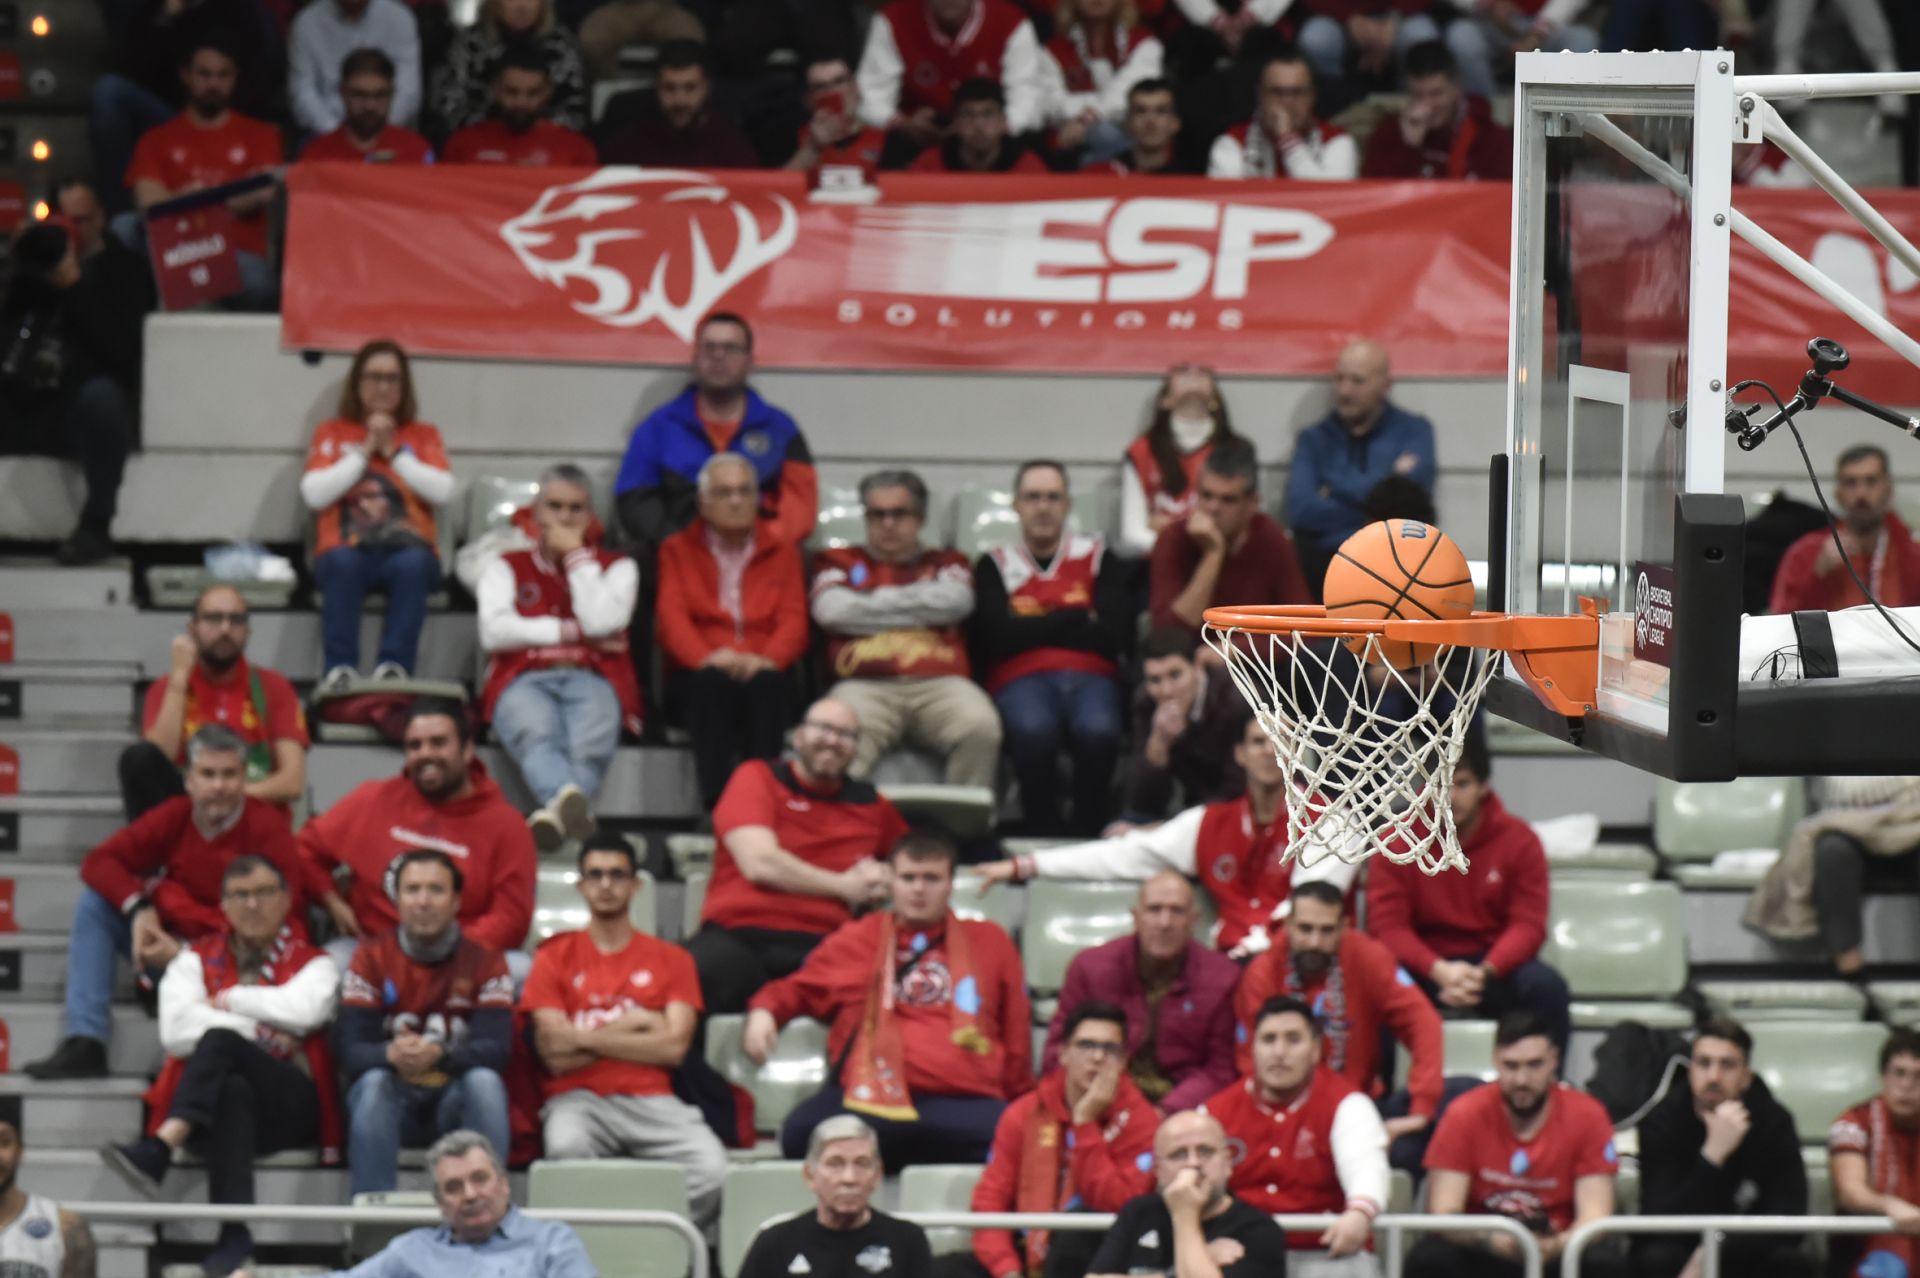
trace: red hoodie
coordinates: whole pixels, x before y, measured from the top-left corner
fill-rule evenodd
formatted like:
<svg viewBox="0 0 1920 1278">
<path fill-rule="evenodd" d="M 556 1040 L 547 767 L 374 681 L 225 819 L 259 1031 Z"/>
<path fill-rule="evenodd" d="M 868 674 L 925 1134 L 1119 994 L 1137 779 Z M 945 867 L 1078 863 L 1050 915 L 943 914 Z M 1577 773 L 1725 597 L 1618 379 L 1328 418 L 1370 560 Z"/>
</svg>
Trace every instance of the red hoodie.
<svg viewBox="0 0 1920 1278">
<path fill-rule="evenodd" d="M 1471 866 L 1466 872 L 1444 872 L 1430 877 L 1413 865 L 1399 865 L 1378 857 L 1369 865 L 1368 888 L 1368 928 L 1410 973 L 1425 978 L 1439 959 L 1478 958 L 1503 974 L 1534 958 L 1544 941 L 1549 900 L 1549 875 L 1544 849 L 1530 825 L 1508 813 L 1495 794 L 1488 793 L 1481 807 L 1477 826 L 1461 847 Z"/>
<path fill-rule="evenodd" d="M 221 906 L 221 879 L 227 866 L 241 855 L 261 855 L 276 865 L 287 879 L 291 895 L 289 918 L 302 936 L 302 869 L 283 807 L 246 797 L 239 819 L 228 829 L 209 841 L 193 822 L 191 800 L 183 794 L 159 804 L 88 853 L 79 870 L 82 881 L 121 912 L 144 893 L 157 910 L 162 924 L 173 935 L 190 940 L 228 928 Z"/>
<path fill-rule="evenodd" d="M 1481 97 L 1464 97 L 1454 123 L 1444 128 L 1428 128 L 1418 145 L 1409 145 L 1403 137 L 1397 115 L 1382 119 L 1369 138 L 1361 169 L 1361 177 L 1398 179 L 1421 178 L 1507 180 L 1511 175 L 1513 142 L 1511 133 L 1494 121 L 1488 102 Z"/>
<path fill-rule="evenodd" d="M 333 869 L 344 864 L 353 875 L 347 898 L 364 932 L 371 938 L 398 927 L 398 914 L 387 892 L 386 875 L 393 860 L 417 848 L 444 851 L 461 867 L 464 884 L 459 922 L 466 937 L 504 952 L 522 945 L 530 927 L 536 875 L 536 854 L 525 819 L 507 802 L 478 759 L 469 771 L 471 792 L 438 805 L 427 800 L 405 775 L 364 783 L 303 828 L 296 840 L 311 890 L 318 897 L 330 888 Z"/>
<path fill-rule="evenodd" d="M 985 1057 L 953 1043 L 953 979 L 945 958 L 944 927 L 929 933 L 926 954 L 896 984 L 895 998 L 907 1068 L 906 1086 L 915 1093 L 1012 1099 L 1033 1088 L 1031 1008 L 1019 953 L 1005 932 L 992 922 L 949 918 L 948 923 L 965 929 L 979 1000 L 977 1018 L 981 1032 L 995 1044 Z M 863 1017 L 869 989 L 875 982 L 883 913 L 873 913 L 836 929 L 813 950 L 798 972 L 762 988 L 749 1002 L 749 1009 L 767 1009 L 781 1025 L 799 1016 L 809 1016 L 829 1024 L 829 1058 L 840 1062 Z"/>
</svg>

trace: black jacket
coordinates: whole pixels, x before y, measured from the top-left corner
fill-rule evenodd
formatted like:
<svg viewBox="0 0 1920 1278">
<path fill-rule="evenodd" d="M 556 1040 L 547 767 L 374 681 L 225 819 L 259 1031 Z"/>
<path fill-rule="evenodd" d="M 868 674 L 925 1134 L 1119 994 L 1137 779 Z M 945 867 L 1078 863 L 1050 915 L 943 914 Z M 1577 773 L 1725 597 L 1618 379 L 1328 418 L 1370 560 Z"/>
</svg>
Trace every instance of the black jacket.
<svg viewBox="0 0 1920 1278">
<path fill-rule="evenodd" d="M 1774 1099 L 1763 1080 L 1756 1075 L 1743 1099 L 1752 1120 L 1749 1132 L 1722 1167 L 1715 1167 L 1700 1154 L 1706 1133 L 1683 1074 L 1677 1077 L 1665 1098 L 1639 1123 L 1642 1215 L 1805 1215 L 1808 1209 L 1808 1189 L 1801 1148 L 1791 1115 Z"/>
</svg>

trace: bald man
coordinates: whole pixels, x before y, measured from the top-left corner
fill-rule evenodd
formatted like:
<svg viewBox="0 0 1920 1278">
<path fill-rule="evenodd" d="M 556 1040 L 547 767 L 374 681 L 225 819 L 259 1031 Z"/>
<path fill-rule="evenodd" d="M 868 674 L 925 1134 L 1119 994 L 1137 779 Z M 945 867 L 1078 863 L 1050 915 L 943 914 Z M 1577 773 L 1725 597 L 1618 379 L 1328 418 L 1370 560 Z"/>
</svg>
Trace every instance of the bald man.
<svg viewBox="0 0 1920 1278">
<path fill-rule="evenodd" d="M 757 989 L 797 970 L 822 938 L 853 918 L 853 910 L 889 901 L 892 875 L 886 859 L 908 828 L 903 816 L 872 785 L 846 776 L 862 730 L 857 712 L 843 702 L 825 698 L 810 706 L 793 734 L 791 754 L 778 761 L 751 759 L 736 768 L 714 808 L 715 862 L 698 932 L 685 944 L 695 960 L 707 1015 L 741 1012 Z"/>
<path fill-rule="evenodd" d="M 1079 953 L 1070 964 L 1046 1044 L 1043 1069 L 1058 1064 L 1067 1013 L 1089 1000 L 1111 1004 L 1126 1012 L 1128 1072 L 1135 1085 L 1164 1112 L 1194 1107 L 1234 1080 L 1235 1025 L 1233 999 L 1241 968 L 1233 960 L 1194 939 L 1198 912 L 1195 890 L 1183 874 L 1165 869 L 1144 880 L 1131 910 L 1135 932 Z"/>
<path fill-rule="evenodd" d="M 1299 435 L 1288 475 L 1286 509 L 1298 554 L 1314 598 L 1320 600 L 1325 568 L 1340 545 L 1368 521 L 1364 508 L 1368 493 L 1381 481 L 1393 476 L 1411 479 L 1431 494 L 1437 474 L 1433 424 L 1426 418 L 1409 412 L 1389 402 L 1392 379 L 1389 354 L 1378 342 L 1362 339 L 1348 343 L 1337 358 L 1333 383 L 1333 411 Z"/>
<path fill-rule="evenodd" d="M 1217 1274 L 1224 1278 L 1284 1278 L 1287 1259 L 1286 1238 L 1277 1225 L 1264 1213 L 1232 1197 L 1228 1189 L 1233 1160 L 1226 1134 L 1217 1121 L 1204 1113 L 1187 1111 L 1167 1117 L 1156 1134 L 1154 1156 L 1157 1191 L 1131 1200 L 1120 1212 L 1088 1267 L 1089 1278 L 1152 1273 L 1189 1278 Z"/>
</svg>

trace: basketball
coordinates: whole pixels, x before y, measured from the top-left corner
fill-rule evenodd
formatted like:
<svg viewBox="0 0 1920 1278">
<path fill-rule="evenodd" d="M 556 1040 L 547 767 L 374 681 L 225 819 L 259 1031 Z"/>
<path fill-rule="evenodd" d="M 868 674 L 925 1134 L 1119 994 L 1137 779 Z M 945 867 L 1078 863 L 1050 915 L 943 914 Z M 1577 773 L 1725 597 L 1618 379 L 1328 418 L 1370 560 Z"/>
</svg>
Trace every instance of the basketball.
<svg viewBox="0 0 1920 1278">
<path fill-rule="evenodd" d="M 1323 597 L 1327 617 L 1355 619 L 1458 620 L 1471 615 L 1476 592 L 1464 554 L 1446 534 L 1430 525 L 1411 519 L 1392 519 L 1367 525 L 1344 542 L 1334 556 L 1325 575 Z M 1438 645 L 1380 639 L 1377 658 L 1398 669 L 1408 669 L 1431 662 Z M 1366 650 L 1366 637 L 1348 640 L 1349 648 L 1359 654 Z"/>
</svg>

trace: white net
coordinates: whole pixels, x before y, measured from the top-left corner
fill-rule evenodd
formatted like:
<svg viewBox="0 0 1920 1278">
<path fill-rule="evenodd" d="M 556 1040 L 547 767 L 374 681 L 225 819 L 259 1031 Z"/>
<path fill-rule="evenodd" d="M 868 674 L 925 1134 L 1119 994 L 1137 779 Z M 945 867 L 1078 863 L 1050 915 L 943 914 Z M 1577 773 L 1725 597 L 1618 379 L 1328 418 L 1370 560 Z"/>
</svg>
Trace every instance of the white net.
<svg viewBox="0 0 1920 1278">
<path fill-rule="evenodd" d="M 1428 664 L 1400 670 L 1379 659 L 1381 637 L 1365 634 L 1363 652 L 1349 651 L 1346 639 L 1298 632 L 1266 633 L 1208 625 L 1203 639 L 1225 659 L 1230 675 L 1272 741 L 1287 782 L 1288 855 L 1310 862 L 1329 854 L 1354 863 L 1376 854 L 1430 874 L 1469 868 L 1460 848 L 1449 799 L 1451 784 L 1473 715 L 1497 663 L 1477 649 L 1440 644 Z"/>
</svg>

